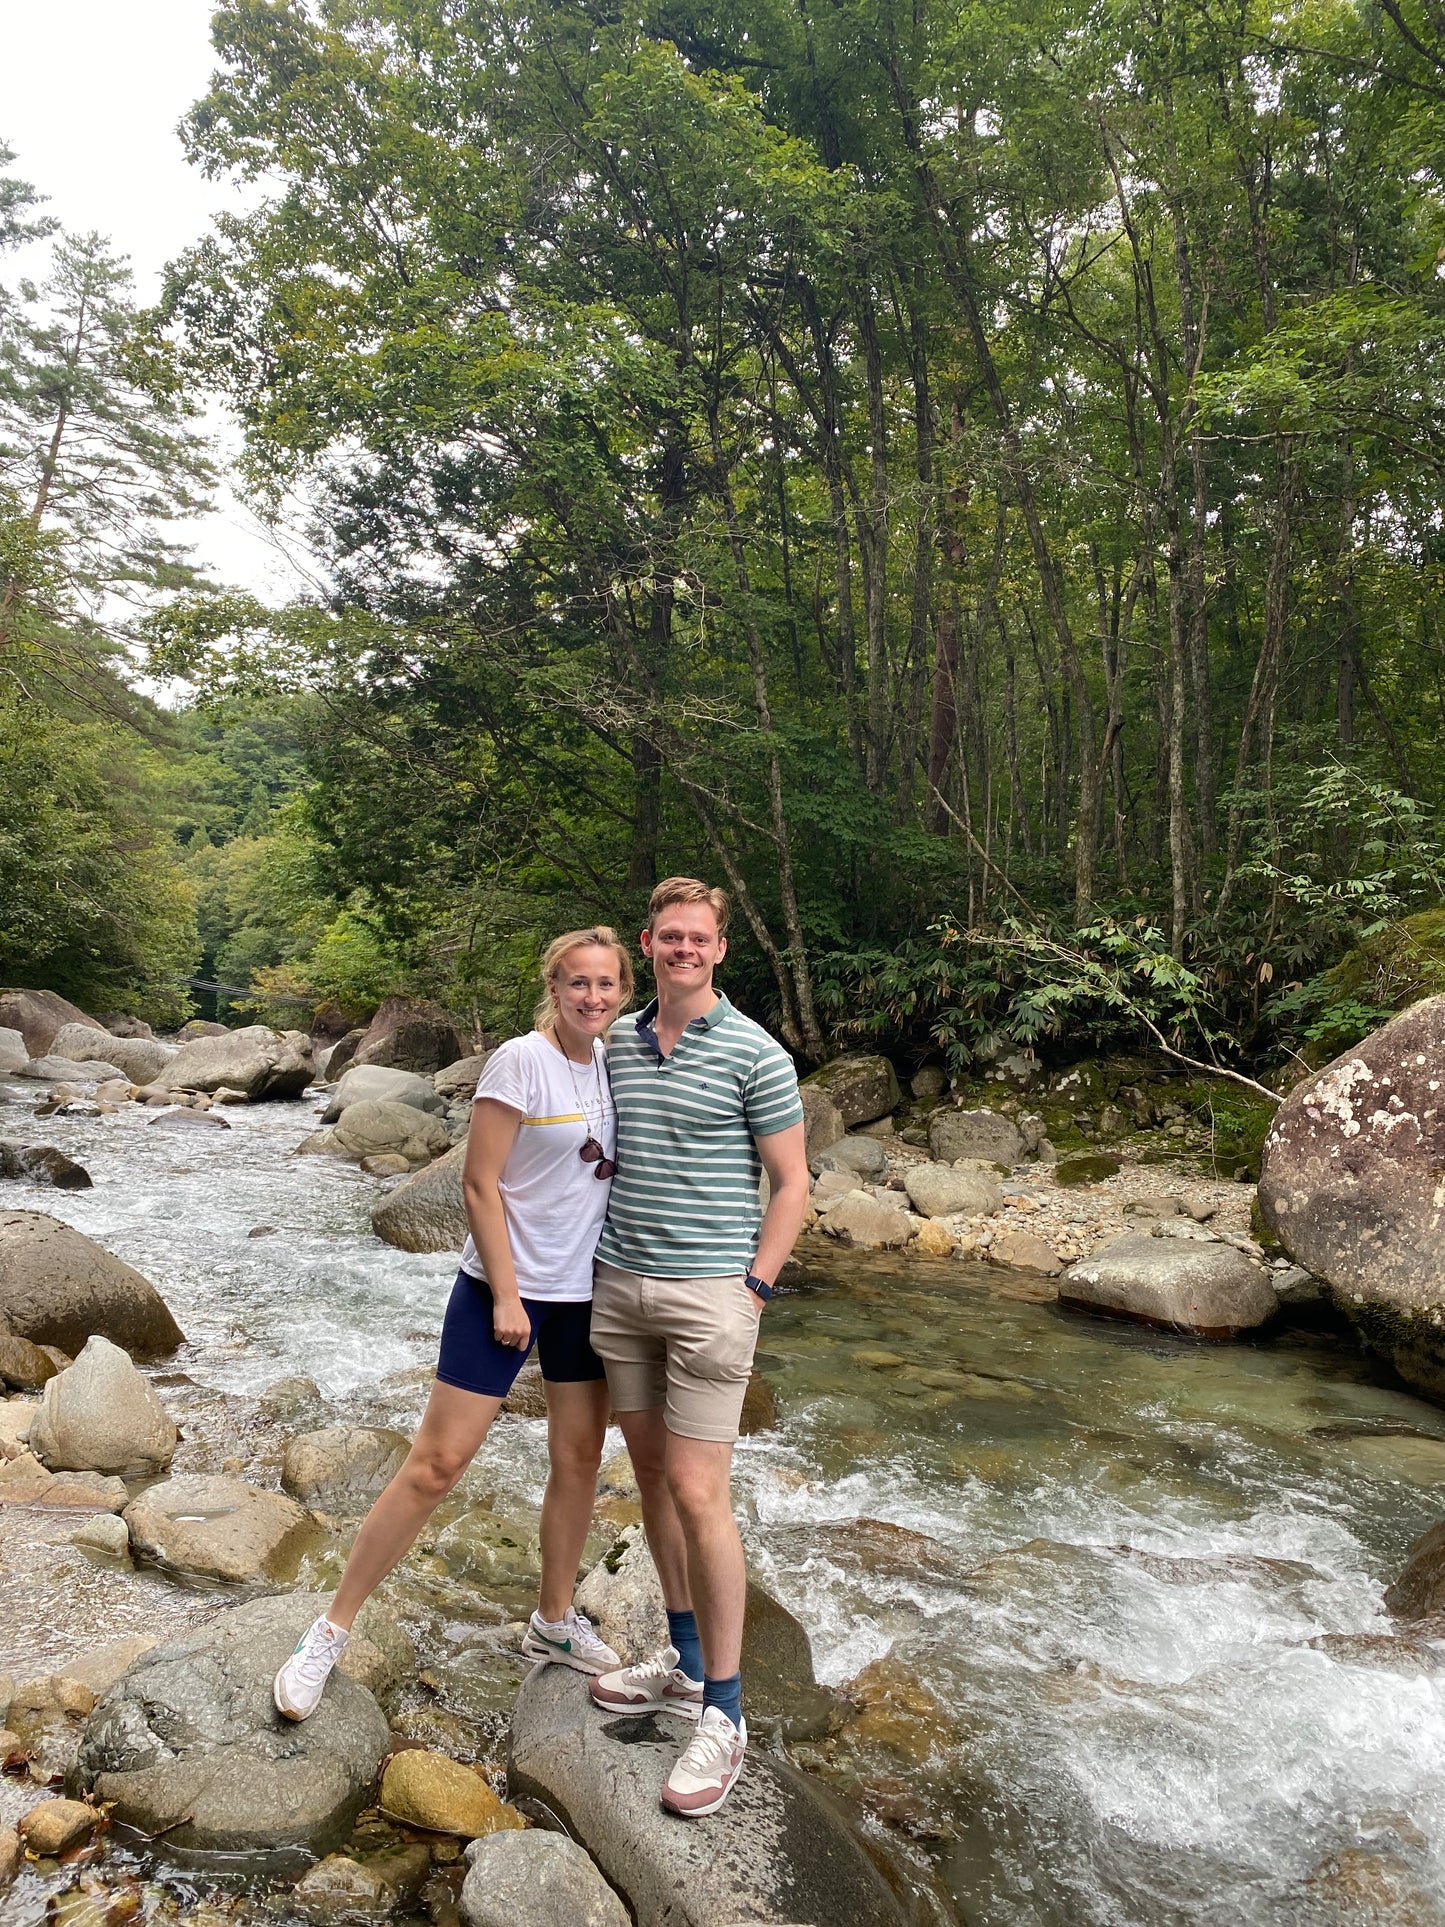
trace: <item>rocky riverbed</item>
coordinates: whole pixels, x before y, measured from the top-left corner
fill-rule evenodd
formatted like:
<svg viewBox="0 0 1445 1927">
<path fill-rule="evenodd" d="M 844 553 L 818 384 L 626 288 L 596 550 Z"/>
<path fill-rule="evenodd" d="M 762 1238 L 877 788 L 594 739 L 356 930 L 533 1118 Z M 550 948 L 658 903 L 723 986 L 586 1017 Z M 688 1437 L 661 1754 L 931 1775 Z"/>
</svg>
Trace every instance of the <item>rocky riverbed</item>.
<svg viewBox="0 0 1445 1927">
<path fill-rule="evenodd" d="M 860 1815 L 859 1917 L 976 1922 L 977 1927 L 1324 1926 L 1445 1920 L 1445 1649 L 1433 1643 L 1437 1590 L 1418 1582 L 1384 1603 L 1411 1545 L 1445 1510 L 1445 1421 L 1287 1290 L 1249 1342 L 1201 1342 L 1151 1325 L 1086 1317 L 1062 1303 L 1066 1263 L 1129 1231 L 1151 1251 L 1218 1249 L 1277 1279 L 1251 1245 L 1251 1190 L 1196 1153 L 1167 1163 L 1127 1156 L 1077 1184 L 1039 1157 L 945 1159 L 905 1108 L 842 1190 L 824 1184 L 787 1291 L 768 1310 L 753 1402 L 754 1429 L 738 1449 L 738 1505 L 754 1569 L 749 1676 L 760 1751 Z M 0 1478 L 0 1673 L 15 1682 L 13 1769 L 0 1777 L 0 1829 L 63 1793 L 86 1744 L 93 1786 L 122 1801 L 136 1761 L 106 1750 L 74 1671 L 103 1684 L 110 1643 L 224 1637 L 257 1678 L 331 1583 L 368 1497 L 419 1414 L 455 1254 L 407 1253 L 370 1228 L 388 1186 L 353 1153 L 295 1155 L 320 1124 L 309 1101 L 224 1107 L 228 1130 L 156 1128 L 174 1109 L 88 1096 L 38 1121 L 43 1079 L 0 1080 L 0 1138 L 48 1142 L 93 1178 L 89 1190 L 11 1179 L 7 1208 L 50 1214 L 127 1262 L 159 1289 L 187 1340 L 141 1375 L 178 1432 L 169 1459 L 121 1488 L 122 1512 L 4 1501 Z M 155 1804 L 127 1810 L 171 1844 L 116 1826 L 32 1858 L 0 1897 L 5 1927 L 49 1912 L 89 1927 L 412 1916 L 487 1927 L 483 1891 L 509 1895 L 507 1800 L 547 1793 L 547 1736 L 568 1709 L 532 1701 L 508 1785 L 511 1709 L 525 1668 L 514 1651 L 535 1578 L 535 1509 L 545 1471 L 544 1426 L 520 1403 L 380 1600 L 361 1690 L 384 1707 L 383 1732 L 360 1720 L 337 1745 L 356 1787 L 262 1875 L 178 1845 L 197 1820 Z M 655 1605 L 625 1456 L 609 1453 L 589 1560 L 588 1605 L 618 1638 L 647 1639 Z M 650 1902 L 630 1837 L 594 1821 L 587 1866 L 546 1872 L 561 1911 L 541 1918 L 626 1919 L 607 1910 L 625 1890 L 640 1919 Z M 370 1774 L 368 1748 L 443 1762 L 428 1793 L 472 1800 L 465 1828 L 438 1831 Z M 829 1225 L 829 1188 L 913 1221 L 901 1248 L 868 1250 Z M 994 1185 L 996 1208 L 929 1217 L 922 1166 Z M 1052 1266 L 999 1263 L 998 1238 L 1026 1226 L 1054 1251 Z M 257 1562 L 251 1576 L 221 1576 L 216 1546 L 242 1541 Z M 490 1844 L 464 1907 L 466 1828 Z M 36 1394 L 0 1401 L 0 1449 Z M 553 1800 L 586 1800 L 588 1755 Z M 739 1917 L 815 1920 L 832 1914 L 782 1912 L 776 1898 Z M 267 1499 L 244 1529 L 229 1488 Z M 950 1244 L 931 1255 L 919 1228 L 939 1224 Z M 185 1690 L 158 1677 L 137 1704 Z"/>
</svg>

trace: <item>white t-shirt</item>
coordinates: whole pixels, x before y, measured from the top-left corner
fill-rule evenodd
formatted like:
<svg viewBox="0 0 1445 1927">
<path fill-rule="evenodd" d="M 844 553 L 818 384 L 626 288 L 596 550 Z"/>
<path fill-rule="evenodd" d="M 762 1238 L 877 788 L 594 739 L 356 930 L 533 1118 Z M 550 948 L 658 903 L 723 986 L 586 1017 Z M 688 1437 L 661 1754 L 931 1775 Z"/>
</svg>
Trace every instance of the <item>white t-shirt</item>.
<svg viewBox="0 0 1445 1927">
<path fill-rule="evenodd" d="M 602 1040 L 595 1040 L 592 1067 L 575 1065 L 538 1030 L 505 1042 L 489 1056 L 474 1097 L 492 1099 L 522 1114 L 520 1127 L 498 1180 L 520 1296 L 557 1302 L 586 1302 L 593 1296 L 593 1260 L 608 1205 L 612 1181 L 596 1177 L 596 1164 L 584 1162 L 578 1154 L 589 1134 L 601 1142 L 609 1159 L 616 1156 L 616 1120 Z M 485 1270 L 470 1234 L 462 1251 L 461 1266 L 474 1278 L 485 1279 Z"/>
</svg>

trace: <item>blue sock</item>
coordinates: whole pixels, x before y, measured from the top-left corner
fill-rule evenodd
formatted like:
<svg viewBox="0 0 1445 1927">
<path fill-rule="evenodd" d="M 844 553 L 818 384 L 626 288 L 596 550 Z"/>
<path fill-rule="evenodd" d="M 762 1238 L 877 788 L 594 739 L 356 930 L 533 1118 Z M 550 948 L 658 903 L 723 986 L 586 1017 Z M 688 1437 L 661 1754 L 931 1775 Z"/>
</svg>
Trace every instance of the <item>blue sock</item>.
<svg viewBox="0 0 1445 1927">
<path fill-rule="evenodd" d="M 678 1668 L 692 1680 L 703 1679 L 703 1660 L 699 1634 L 694 1613 L 691 1609 L 684 1611 L 673 1611 L 669 1609 L 667 1613 L 670 1642 L 678 1654 Z"/>
<path fill-rule="evenodd" d="M 737 1729 L 741 1727 L 741 1676 L 739 1671 L 726 1679 L 704 1678 L 704 1690 L 703 1711 L 714 1706 L 720 1709 Z"/>
</svg>

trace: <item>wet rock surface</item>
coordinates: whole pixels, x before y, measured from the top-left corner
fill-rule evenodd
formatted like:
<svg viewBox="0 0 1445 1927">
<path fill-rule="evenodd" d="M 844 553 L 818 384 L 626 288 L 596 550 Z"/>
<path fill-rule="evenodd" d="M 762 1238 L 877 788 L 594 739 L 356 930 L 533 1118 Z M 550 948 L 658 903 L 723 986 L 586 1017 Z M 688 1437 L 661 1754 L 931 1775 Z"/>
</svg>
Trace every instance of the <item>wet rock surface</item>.
<svg viewBox="0 0 1445 1927">
<path fill-rule="evenodd" d="M 283 1457 L 282 1483 L 285 1490 L 306 1505 L 337 1514 L 364 1511 L 399 1469 L 409 1450 L 409 1440 L 397 1432 L 382 1428 L 333 1426 L 301 1434 L 288 1440 Z"/>
<path fill-rule="evenodd" d="M 59 1219 L 34 1211 L 0 1211 L 0 1318 L 16 1333 L 37 1343 L 55 1345 L 75 1356 L 92 1334 L 99 1334 L 138 1358 L 165 1356 L 183 1342 L 183 1335 L 159 1294 L 141 1274 Z"/>
<path fill-rule="evenodd" d="M 339 1843 L 369 1794 L 389 1742 L 387 1723 L 372 1695 L 343 1674 L 334 1675 L 316 1713 L 304 1724 L 282 1721 L 271 1700 L 272 1679 L 295 1642 L 262 1601 L 227 1612 L 209 1625 L 144 1654 L 102 1699 L 87 1723 L 72 1780 L 99 1801 L 112 1802 L 117 1820 L 158 1838 L 157 1847 L 266 1857 L 291 1849 L 321 1855 Z"/>
<path fill-rule="evenodd" d="M 540 1667 L 527 1677 L 513 1715 L 507 1782 L 513 1798 L 551 1812 L 585 1846 L 609 1882 L 626 1896 L 639 1927 L 716 1927 L 719 1922 L 827 1922 L 830 1927 L 902 1927 L 903 1916 L 854 1833 L 818 1786 L 754 1746 L 727 1806 L 703 1823 L 682 1823 L 659 1807 L 658 1789 L 692 1729 L 663 1715 L 610 1721 L 592 1706 L 581 1680 L 556 1667 Z"/>
<path fill-rule="evenodd" d="M 266 1579 L 282 1580 L 292 1578 L 298 1558 L 321 1534 L 308 1512 L 292 1499 L 230 1477 L 183 1473 L 153 1486 L 127 1507 L 124 1514 L 135 1556 L 181 1574 L 239 1585 Z"/>
<path fill-rule="evenodd" d="M 92 1180 L 84 1168 L 53 1146 L 29 1144 L 20 1140 L 0 1138 L 0 1178 L 49 1185 L 57 1189 L 70 1190 L 91 1188 Z"/>
</svg>

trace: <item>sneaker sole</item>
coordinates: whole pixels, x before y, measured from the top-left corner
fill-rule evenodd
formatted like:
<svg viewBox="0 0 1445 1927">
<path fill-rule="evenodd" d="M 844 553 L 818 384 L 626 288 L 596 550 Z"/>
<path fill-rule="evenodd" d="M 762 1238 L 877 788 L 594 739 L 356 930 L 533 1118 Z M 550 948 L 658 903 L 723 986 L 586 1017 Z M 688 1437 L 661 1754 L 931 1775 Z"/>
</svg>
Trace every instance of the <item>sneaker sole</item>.
<svg viewBox="0 0 1445 1927">
<path fill-rule="evenodd" d="M 671 1701 L 659 1701 L 643 1703 L 615 1704 L 598 1699 L 595 1695 L 589 1695 L 596 1709 L 611 1716 L 638 1717 L 656 1713 L 673 1715 L 695 1723 L 700 1719 L 702 1710 L 701 1702 L 694 1703 Z"/>
<path fill-rule="evenodd" d="M 660 1797 L 660 1806 L 675 1817 L 689 1820 L 707 1817 L 717 1812 L 727 1802 L 741 1775 L 742 1768 L 741 1763 L 737 1772 L 716 1799 L 706 1806 L 680 1807 L 673 1805 L 667 1800 L 665 1788 Z"/>
<path fill-rule="evenodd" d="M 541 1643 L 531 1644 L 524 1638 L 520 1648 L 522 1655 L 536 1662 L 562 1665 L 590 1677 L 598 1677 L 607 1671 L 616 1670 L 613 1663 L 591 1663 L 574 1654 L 562 1652 Z"/>
<path fill-rule="evenodd" d="M 297 1711 L 292 1709 L 283 1702 L 278 1689 L 273 1684 L 273 1703 L 277 1712 L 285 1719 L 293 1723 L 300 1723 L 311 1716 L 310 1712 Z"/>
</svg>

